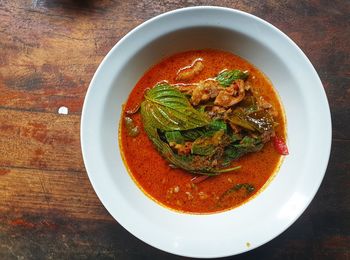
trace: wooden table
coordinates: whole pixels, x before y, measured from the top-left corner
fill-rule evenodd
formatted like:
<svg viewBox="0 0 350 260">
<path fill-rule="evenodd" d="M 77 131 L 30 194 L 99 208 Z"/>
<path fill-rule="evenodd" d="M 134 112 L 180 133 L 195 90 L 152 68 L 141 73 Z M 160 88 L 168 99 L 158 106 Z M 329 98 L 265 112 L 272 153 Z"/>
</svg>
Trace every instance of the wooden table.
<svg viewBox="0 0 350 260">
<path fill-rule="evenodd" d="M 329 1 L 322 0 L 304 1 L 119 1 L 67 0 L 0 0 L 0 206 L 0 259 L 160 259 L 177 259 L 181 258 L 158 250 L 137 239 L 120 226 L 108 213 L 98 199 L 88 179 L 82 159 L 79 138 L 80 118 L 84 96 L 94 72 L 105 55 L 118 40 L 134 27 L 153 16 L 181 7 L 207 4 L 231 7 L 252 13 L 270 22 L 282 30 L 296 42 L 311 60 L 320 76 L 329 99 L 333 123 L 333 144 L 329 165 L 323 182 L 314 200 L 304 213 L 289 229 L 266 245 L 237 257 L 244 259 L 350 259 L 350 43 L 350 2 L 345 0 Z"/>
</svg>

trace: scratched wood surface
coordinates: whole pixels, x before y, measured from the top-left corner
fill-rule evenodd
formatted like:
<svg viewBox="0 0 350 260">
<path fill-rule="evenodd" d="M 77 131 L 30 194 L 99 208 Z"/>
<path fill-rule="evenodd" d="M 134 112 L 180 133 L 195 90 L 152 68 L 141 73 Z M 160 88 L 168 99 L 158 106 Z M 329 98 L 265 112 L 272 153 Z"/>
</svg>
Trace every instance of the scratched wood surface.
<svg viewBox="0 0 350 260">
<path fill-rule="evenodd" d="M 350 2 L 341 0 L 279 1 L 275 0 L 261 1 L 184 1 L 160 1 L 26 0 L 0 1 L 0 259 L 181 259 L 145 244 L 124 230 L 108 213 L 98 200 L 88 179 L 81 156 L 79 136 L 80 117 L 85 93 L 95 70 L 105 55 L 120 38 L 137 25 L 158 14 L 181 7 L 199 5 L 217 5 L 235 8 L 255 14 L 277 26 L 293 39 L 304 51 L 316 68 L 324 85 L 331 106 L 333 129 L 333 143 L 331 157 L 324 181 L 314 200 L 301 217 L 285 232 L 269 243 L 253 251 L 231 258 L 254 259 L 350 259 L 350 59 Z M 68 114 L 58 114 L 59 107 L 68 107 Z"/>
</svg>

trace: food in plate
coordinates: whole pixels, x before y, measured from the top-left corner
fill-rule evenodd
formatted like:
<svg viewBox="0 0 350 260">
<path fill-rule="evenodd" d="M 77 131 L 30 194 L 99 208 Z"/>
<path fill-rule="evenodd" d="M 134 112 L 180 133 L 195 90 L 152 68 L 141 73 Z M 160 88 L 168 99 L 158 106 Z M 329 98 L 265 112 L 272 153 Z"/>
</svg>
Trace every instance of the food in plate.
<svg viewBox="0 0 350 260">
<path fill-rule="evenodd" d="M 271 83 L 262 72 L 245 60 L 231 53 L 218 50 L 207 49 L 183 52 L 170 56 L 154 66 L 142 76 L 132 91 L 124 107 L 120 129 L 121 149 L 125 163 L 132 177 L 145 194 L 166 207 L 187 213 L 213 213 L 233 208 L 247 201 L 265 186 L 277 170 L 284 155 L 289 154 L 285 143 L 286 135 L 286 125 L 282 105 Z"/>
</svg>

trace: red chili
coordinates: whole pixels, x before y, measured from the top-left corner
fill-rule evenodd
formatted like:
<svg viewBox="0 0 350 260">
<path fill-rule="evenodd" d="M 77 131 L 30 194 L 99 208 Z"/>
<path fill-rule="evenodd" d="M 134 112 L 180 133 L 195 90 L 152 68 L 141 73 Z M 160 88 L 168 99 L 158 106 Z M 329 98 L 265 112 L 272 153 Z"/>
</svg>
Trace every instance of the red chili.
<svg viewBox="0 0 350 260">
<path fill-rule="evenodd" d="M 275 136 L 274 138 L 273 136 L 273 141 L 275 149 L 279 154 L 283 155 L 287 155 L 289 154 L 287 145 L 286 144 L 282 138 Z"/>
</svg>

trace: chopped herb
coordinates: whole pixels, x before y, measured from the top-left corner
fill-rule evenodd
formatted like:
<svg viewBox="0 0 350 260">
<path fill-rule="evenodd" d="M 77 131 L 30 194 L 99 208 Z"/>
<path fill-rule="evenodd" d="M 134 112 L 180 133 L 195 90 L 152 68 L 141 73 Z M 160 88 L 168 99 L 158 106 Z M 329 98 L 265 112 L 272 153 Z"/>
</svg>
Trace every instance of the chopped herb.
<svg viewBox="0 0 350 260">
<path fill-rule="evenodd" d="M 245 189 L 247 194 L 254 192 L 255 188 L 252 184 L 246 183 L 242 183 L 244 184 L 236 184 L 231 188 L 225 191 L 221 196 L 221 198 L 222 198 L 234 192 L 236 192 L 242 189 L 243 188 Z"/>
</svg>

